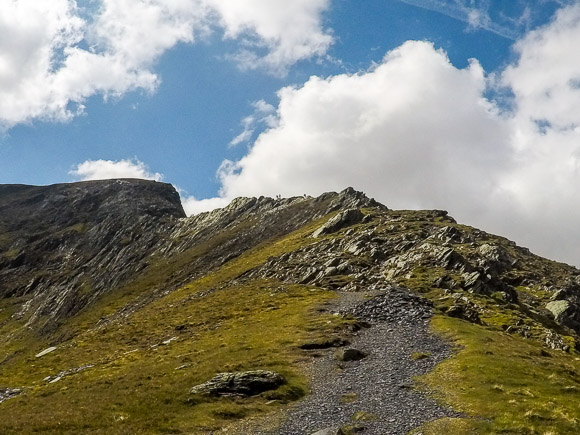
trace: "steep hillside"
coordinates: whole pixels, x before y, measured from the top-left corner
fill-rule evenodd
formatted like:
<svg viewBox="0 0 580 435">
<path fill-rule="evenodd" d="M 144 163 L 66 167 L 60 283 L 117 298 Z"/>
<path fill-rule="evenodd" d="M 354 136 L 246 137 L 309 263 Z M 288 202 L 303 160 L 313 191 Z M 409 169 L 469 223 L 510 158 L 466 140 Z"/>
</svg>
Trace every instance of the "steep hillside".
<svg viewBox="0 0 580 435">
<path fill-rule="evenodd" d="M 176 190 L 162 183 L 133 180 L 116 180 L 41 187 L 0 185 L 0 433 L 52 432 L 57 433 L 214 433 L 223 430 L 240 434 L 354 433 L 361 430 L 371 434 L 402 433 L 573 433 L 580 421 L 580 363 L 575 349 L 580 327 L 580 270 L 538 257 L 508 240 L 457 223 L 443 211 L 393 211 L 352 189 L 311 198 L 239 198 L 225 208 L 185 219 Z"/>
</svg>

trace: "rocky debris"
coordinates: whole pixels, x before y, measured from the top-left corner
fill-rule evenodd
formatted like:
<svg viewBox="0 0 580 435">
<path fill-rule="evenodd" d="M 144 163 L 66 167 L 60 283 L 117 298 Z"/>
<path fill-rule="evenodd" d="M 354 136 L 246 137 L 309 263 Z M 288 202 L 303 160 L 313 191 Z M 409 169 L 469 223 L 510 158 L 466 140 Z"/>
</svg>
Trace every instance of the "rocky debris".
<svg viewBox="0 0 580 435">
<path fill-rule="evenodd" d="M 47 376 L 47 377 L 43 379 L 48 383 L 55 383 L 67 376 L 73 375 L 90 368 L 94 367 L 94 365 L 87 365 L 75 368 L 74 368 L 59 372 L 59 373 L 53 376 Z"/>
<path fill-rule="evenodd" d="M 353 348 L 346 349 L 340 349 L 335 352 L 334 356 L 338 361 L 347 362 L 354 361 L 358 361 L 367 357 L 367 353 L 357 349 Z"/>
<path fill-rule="evenodd" d="M 413 293 L 408 289 L 402 287 L 390 286 L 385 288 L 381 294 L 370 299 L 362 303 L 350 312 L 357 318 L 372 323 L 384 322 L 402 325 L 414 325 L 427 323 L 430 319 L 433 305 L 432 302 Z"/>
<path fill-rule="evenodd" d="M 0 403 L 15 397 L 23 393 L 21 389 L 4 388 L 0 388 Z"/>
<path fill-rule="evenodd" d="M 566 352 L 570 352 L 570 345 L 564 341 L 564 339 L 558 334 L 552 330 L 546 329 L 545 332 L 545 341 L 546 345 L 555 350 L 560 350 Z"/>
<path fill-rule="evenodd" d="M 368 313 L 367 317 L 376 320 L 369 328 L 362 329 L 353 335 L 352 346 L 356 349 L 373 349 L 366 358 L 340 365 L 341 369 L 337 371 L 337 363 L 332 352 L 316 359 L 312 370 L 313 376 L 311 394 L 292 409 L 280 428 L 274 431 L 252 430 L 253 434 L 291 435 L 300 434 L 328 434 L 353 433 L 354 426 L 364 434 L 377 435 L 404 434 L 428 421 L 445 417 L 460 417 L 457 413 L 441 407 L 432 399 L 413 388 L 413 377 L 429 372 L 433 367 L 451 354 L 450 345 L 430 334 L 427 322 L 417 321 L 401 324 L 390 322 L 391 315 L 383 316 L 377 314 L 389 309 L 388 304 L 380 305 L 384 301 L 389 301 L 398 295 L 405 303 L 411 300 L 426 309 L 421 299 L 408 298 L 406 289 L 394 289 L 389 300 L 389 291 L 366 302 L 362 293 L 341 293 L 334 311 L 352 315 Z M 430 358 L 414 361 L 410 358 L 417 349 L 430 354 Z M 372 415 L 372 419 L 354 423 L 357 416 Z M 341 399 L 347 394 L 356 400 L 345 401 Z"/>
<path fill-rule="evenodd" d="M 220 373 L 207 382 L 194 387 L 190 390 L 190 394 L 197 394 L 217 396 L 251 396 L 259 394 L 265 391 L 273 390 L 284 384 L 285 380 L 282 375 L 271 371 L 261 370 L 253 370 L 253 371 L 226 373 Z"/>
<path fill-rule="evenodd" d="M 361 222 L 363 220 L 364 216 L 360 209 L 352 208 L 341 212 L 332 218 L 313 233 L 312 237 L 316 238 L 324 235 L 331 234 L 351 225 Z"/>
<path fill-rule="evenodd" d="M 330 427 L 315 432 L 310 435 L 344 435 L 344 431 L 339 427 Z"/>
<path fill-rule="evenodd" d="M 365 431 L 365 427 L 361 425 L 346 425 L 343 427 L 330 427 L 317 431 L 310 435 L 349 435 L 357 433 L 361 433 Z"/>
</svg>

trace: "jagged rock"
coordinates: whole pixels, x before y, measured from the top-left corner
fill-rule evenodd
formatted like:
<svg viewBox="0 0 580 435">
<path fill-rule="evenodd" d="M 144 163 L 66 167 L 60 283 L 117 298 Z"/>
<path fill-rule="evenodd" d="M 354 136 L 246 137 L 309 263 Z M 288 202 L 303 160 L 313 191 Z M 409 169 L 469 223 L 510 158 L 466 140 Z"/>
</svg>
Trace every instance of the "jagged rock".
<svg viewBox="0 0 580 435">
<path fill-rule="evenodd" d="M 565 316 L 567 311 L 569 311 L 572 307 L 569 301 L 563 300 L 559 300 L 550 302 L 546 305 L 546 309 L 550 311 L 553 315 L 556 322 L 561 323 L 565 320 Z"/>
<path fill-rule="evenodd" d="M 545 334 L 545 343 L 552 349 L 557 350 L 561 350 L 565 352 L 570 352 L 570 345 L 566 343 L 562 337 L 558 334 L 551 330 L 546 329 Z"/>
<path fill-rule="evenodd" d="M 21 297 L 28 301 L 16 316 L 27 319 L 27 327 L 41 320 L 48 331 L 58 320 L 75 314 L 91 301 L 135 275 L 145 266 L 147 259 L 156 249 L 173 222 L 185 216 L 179 196 L 174 187 L 168 184 L 142 180 L 123 179 L 85 182 L 47 186 L 0 185 L 0 229 L 4 237 L 0 246 L 0 258 L 9 258 L 8 266 L 0 266 L 0 297 Z"/>
<path fill-rule="evenodd" d="M 471 241 L 471 239 L 466 237 L 460 230 L 455 227 L 450 226 L 446 226 L 441 229 L 438 233 L 434 235 L 434 239 L 435 238 L 445 243 L 466 243 L 467 241 Z"/>
<path fill-rule="evenodd" d="M 285 383 L 285 379 L 279 374 L 271 371 L 259 370 L 230 373 L 220 373 L 206 383 L 194 387 L 190 390 L 190 394 L 197 394 L 217 396 L 251 396 L 259 394 L 265 391 L 272 390 L 277 388 Z"/>
<path fill-rule="evenodd" d="M 568 300 L 557 300 L 548 303 L 545 308 L 551 312 L 554 317 L 554 319 L 557 323 L 575 330 L 576 332 L 580 332 L 580 307 Z"/>
<path fill-rule="evenodd" d="M 551 301 L 556 301 L 565 300 L 566 297 L 568 292 L 565 290 L 561 289 L 557 291 L 550 297 Z"/>
<path fill-rule="evenodd" d="M 361 222 L 364 216 L 362 212 L 357 207 L 352 209 L 348 209 L 338 214 L 323 225 L 312 234 L 312 237 L 316 238 L 322 235 L 330 234 L 348 226 Z"/>
<path fill-rule="evenodd" d="M 4 388 L 0 388 L 0 404 L 5 401 L 15 397 L 23 393 L 21 389 Z"/>
<path fill-rule="evenodd" d="M 453 248 L 448 248 L 442 252 L 436 257 L 436 261 L 439 266 L 449 270 L 456 270 L 462 272 L 469 272 L 471 269 L 471 267 L 464 257 L 460 254 Z"/>
</svg>

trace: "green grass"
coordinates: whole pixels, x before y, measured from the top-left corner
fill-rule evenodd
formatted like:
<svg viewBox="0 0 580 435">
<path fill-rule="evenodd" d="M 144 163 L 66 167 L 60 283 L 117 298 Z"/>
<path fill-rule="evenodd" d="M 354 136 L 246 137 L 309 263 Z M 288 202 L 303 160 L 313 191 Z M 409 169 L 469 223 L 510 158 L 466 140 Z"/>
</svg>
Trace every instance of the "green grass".
<svg viewBox="0 0 580 435">
<path fill-rule="evenodd" d="M 20 339 L 6 339 L 10 334 L 3 335 L 6 346 L 1 350 L 9 356 L 1 366 L 0 386 L 26 387 L 26 393 L 0 405 L 0 433 L 16 433 L 40 431 L 59 433 L 202 433 L 219 429 L 238 419 L 278 410 L 287 402 L 299 398 L 307 392 L 307 383 L 299 368 L 307 356 L 299 347 L 305 343 L 315 342 L 339 335 L 348 322 L 339 317 L 320 314 L 318 307 L 335 297 L 334 293 L 307 286 L 285 284 L 272 280 L 260 280 L 237 285 L 230 280 L 278 255 L 292 251 L 312 242 L 309 236 L 324 218 L 290 235 L 258 246 L 202 277 L 145 305 L 129 316 L 118 314 L 133 300 L 158 285 L 163 276 L 211 247 L 205 246 L 176 260 L 152 266 L 139 280 L 118 293 L 109 295 L 56 332 L 53 337 L 24 336 Z M 248 399 L 222 399 L 190 400 L 189 389 L 223 371 L 249 370 L 266 369 L 281 372 L 288 383 L 276 390 Z M 43 379 L 65 370 L 87 365 L 92 367 L 50 385 Z M 52 344 L 59 342 L 57 351 L 36 359 L 35 354 Z M 0 307 L 0 316 L 11 312 L 11 306 Z M 100 317 L 111 320 L 97 326 Z"/>
<path fill-rule="evenodd" d="M 434 331 L 452 340 L 458 347 L 458 354 L 438 365 L 434 371 L 419 379 L 424 387 L 435 392 L 436 397 L 473 419 L 446 419 L 442 424 L 454 429 L 451 433 L 473 433 L 540 434 L 555 433 L 560 434 L 575 433 L 580 422 L 580 360 L 577 356 L 558 351 L 545 352 L 540 344 L 536 341 L 487 329 L 461 320 L 437 315 L 432 322 Z M 434 422 L 426 433 L 436 433 L 444 426 Z"/>
<path fill-rule="evenodd" d="M 430 358 L 431 357 L 431 353 L 429 352 L 413 352 L 411 355 L 411 360 L 416 361 L 417 361 Z"/>
<path fill-rule="evenodd" d="M 333 297 L 333 293 L 302 286 L 287 286 L 271 281 L 260 281 L 241 286 L 225 288 L 202 298 L 195 298 L 156 313 L 153 307 L 137 313 L 125 323 L 81 335 L 72 342 L 41 358 L 28 357 L 18 365 L 7 363 L 0 377 L 0 384 L 28 385 L 31 389 L 24 395 L 4 403 L 0 409 L 0 433 L 17 433 L 22 431 L 87 432 L 156 432 L 186 433 L 216 430 L 232 419 L 276 409 L 288 401 L 301 397 L 307 390 L 306 379 L 298 372 L 297 365 L 304 357 L 298 346 L 304 342 L 339 332 L 343 326 L 337 317 L 317 314 L 315 307 Z M 285 386 L 252 399 L 210 399 L 206 402 L 192 404 L 188 402 L 188 389 L 209 379 L 218 372 L 267 368 L 282 373 L 288 381 Z M 89 364 L 96 366 L 52 384 L 46 384 L 43 378 L 71 368 Z M 39 409 L 50 409 L 50 413 L 40 413 Z M 161 344 L 173 337 L 177 338 L 168 344 Z"/>
</svg>

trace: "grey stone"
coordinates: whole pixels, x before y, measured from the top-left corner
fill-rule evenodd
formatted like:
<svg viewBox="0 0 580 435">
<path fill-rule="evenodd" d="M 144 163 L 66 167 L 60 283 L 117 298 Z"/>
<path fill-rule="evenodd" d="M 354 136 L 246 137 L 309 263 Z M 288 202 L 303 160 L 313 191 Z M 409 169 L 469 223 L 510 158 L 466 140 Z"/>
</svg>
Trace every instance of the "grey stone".
<svg viewBox="0 0 580 435">
<path fill-rule="evenodd" d="M 348 209 L 338 214 L 332 218 L 323 225 L 312 234 L 312 237 L 316 238 L 322 235 L 330 234 L 340 230 L 345 227 L 361 222 L 364 217 L 363 213 L 357 207 L 352 209 Z"/>
<path fill-rule="evenodd" d="M 254 370 L 243 372 L 231 372 L 220 373 L 210 380 L 194 387 L 190 390 L 190 394 L 197 394 L 217 396 L 251 396 L 259 394 L 265 391 L 272 390 L 277 388 L 285 383 L 285 379 L 279 374 L 275 372 L 262 370 Z"/>
<path fill-rule="evenodd" d="M 357 361 L 365 358 L 367 355 L 366 353 L 354 348 L 350 348 L 346 349 L 340 349 L 335 352 L 335 358 L 340 361 L 346 362 L 353 361 Z"/>
<path fill-rule="evenodd" d="M 568 301 L 564 300 L 554 301 L 550 302 L 546 305 L 546 309 L 550 311 L 553 315 L 556 322 L 561 322 L 564 317 L 566 312 L 570 309 L 571 305 Z"/>
</svg>

